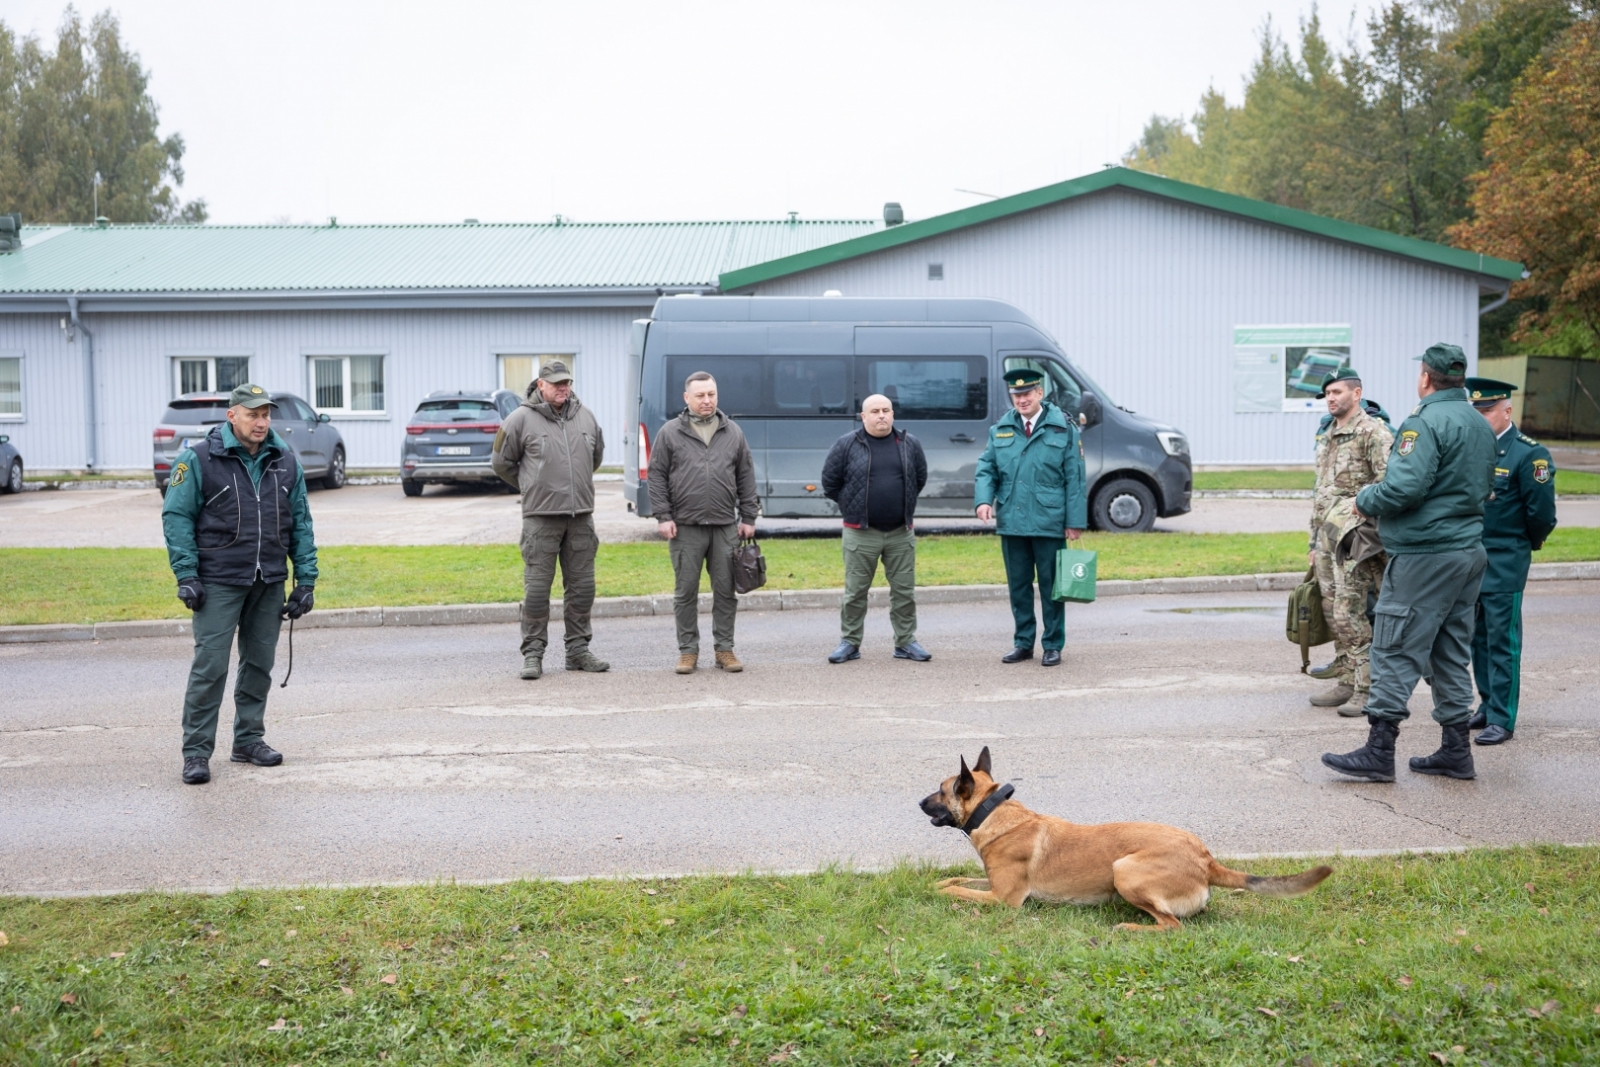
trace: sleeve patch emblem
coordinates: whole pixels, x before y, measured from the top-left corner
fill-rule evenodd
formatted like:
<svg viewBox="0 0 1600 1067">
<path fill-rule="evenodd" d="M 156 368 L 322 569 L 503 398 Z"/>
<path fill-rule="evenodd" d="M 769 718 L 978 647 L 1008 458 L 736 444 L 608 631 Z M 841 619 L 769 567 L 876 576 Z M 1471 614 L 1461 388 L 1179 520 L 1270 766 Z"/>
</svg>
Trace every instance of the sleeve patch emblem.
<svg viewBox="0 0 1600 1067">
<path fill-rule="evenodd" d="M 1418 435 L 1418 431 L 1408 430 L 1401 433 L 1397 449 L 1398 455 L 1405 456 L 1411 454 L 1414 449 Z"/>
<path fill-rule="evenodd" d="M 188 464 L 180 462 L 176 464 L 170 483 L 173 487 L 182 484 L 189 469 Z"/>
<path fill-rule="evenodd" d="M 1552 475 L 1549 460 L 1535 459 L 1533 463 L 1534 470 L 1533 475 L 1535 481 L 1541 484 L 1547 483 L 1551 479 Z"/>
</svg>

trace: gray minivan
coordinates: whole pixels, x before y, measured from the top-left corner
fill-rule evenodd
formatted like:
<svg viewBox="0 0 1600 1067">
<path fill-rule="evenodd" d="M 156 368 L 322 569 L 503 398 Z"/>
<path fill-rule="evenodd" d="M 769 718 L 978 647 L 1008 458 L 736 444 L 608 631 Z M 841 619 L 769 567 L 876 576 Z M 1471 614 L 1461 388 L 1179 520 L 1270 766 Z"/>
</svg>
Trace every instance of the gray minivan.
<svg viewBox="0 0 1600 1067">
<path fill-rule="evenodd" d="M 918 517 L 971 516 L 975 470 L 990 427 L 1009 407 L 1002 374 L 1024 366 L 1044 372 L 1047 399 L 1080 420 L 1093 528 L 1114 531 L 1147 531 L 1157 519 L 1189 511 L 1193 476 L 1187 442 L 1182 432 L 1117 407 L 1025 313 L 1002 301 L 983 299 L 911 299 L 669 296 L 658 299 L 652 318 L 635 321 L 630 339 L 629 388 L 634 391 L 634 415 L 624 433 L 624 479 L 630 510 L 649 516 L 648 462 L 651 443 L 664 422 L 681 411 L 684 380 L 694 371 L 706 370 L 718 380 L 720 409 L 739 422 L 751 446 L 764 516 L 815 517 L 839 514 L 819 485 L 823 461 L 835 439 L 859 425 L 855 415 L 867 395 L 884 394 L 894 403 L 897 424 L 917 436 L 926 451 L 929 479 L 918 503 Z"/>
</svg>

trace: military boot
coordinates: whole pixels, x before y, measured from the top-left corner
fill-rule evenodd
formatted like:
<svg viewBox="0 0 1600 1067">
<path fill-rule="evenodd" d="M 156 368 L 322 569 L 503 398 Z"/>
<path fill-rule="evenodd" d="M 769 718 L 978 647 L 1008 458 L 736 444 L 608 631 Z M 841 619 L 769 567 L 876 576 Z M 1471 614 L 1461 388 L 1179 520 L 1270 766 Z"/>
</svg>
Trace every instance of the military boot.
<svg viewBox="0 0 1600 1067">
<path fill-rule="evenodd" d="M 1338 707 L 1348 702 L 1356 694 L 1353 686 L 1341 680 L 1334 688 L 1312 696 L 1310 700 L 1311 705 L 1318 707 Z"/>
<path fill-rule="evenodd" d="M 539 680 L 542 676 L 542 652 L 536 652 L 525 657 L 524 664 L 520 672 L 520 678 L 524 680 Z"/>
<path fill-rule="evenodd" d="M 1459 779 L 1469 780 L 1475 778 L 1475 770 L 1469 740 L 1468 724 L 1464 723 L 1442 726 L 1441 746 L 1436 752 L 1426 757 L 1414 757 L 1409 760 L 1409 767 L 1413 772 L 1434 775 L 1443 775 Z"/>
<path fill-rule="evenodd" d="M 1364 716 L 1369 696 L 1369 691 L 1357 690 L 1349 701 L 1337 708 L 1337 714 L 1342 717 L 1352 718 Z"/>
<path fill-rule="evenodd" d="M 1306 673 L 1311 677 L 1321 680 L 1335 679 L 1345 672 L 1346 668 L 1345 656 L 1337 656 L 1330 663 L 1311 669 Z"/>
<path fill-rule="evenodd" d="M 1398 733 L 1398 723 L 1369 716 L 1369 738 L 1362 748 L 1340 755 L 1325 753 L 1321 758 L 1323 764 L 1341 773 L 1357 778 L 1378 782 L 1393 782 L 1395 778 L 1394 762 L 1395 744 Z"/>
<path fill-rule="evenodd" d="M 608 671 L 611 664 L 598 658 L 585 648 L 575 652 L 569 652 L 566 659 L 566 670 L 571 671 L 579 671 L 591 673 L 598 673 Z"/>
</svg>

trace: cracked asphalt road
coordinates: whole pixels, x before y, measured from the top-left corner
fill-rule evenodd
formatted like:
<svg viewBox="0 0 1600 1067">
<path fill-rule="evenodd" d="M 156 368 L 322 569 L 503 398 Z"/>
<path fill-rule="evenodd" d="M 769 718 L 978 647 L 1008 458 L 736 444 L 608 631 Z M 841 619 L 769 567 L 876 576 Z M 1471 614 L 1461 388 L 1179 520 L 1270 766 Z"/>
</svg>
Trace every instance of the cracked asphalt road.
<svg viewBox="0 0 1600 1067">
<path fill-rule="evenodd" d="M 1305 702 L 1320 684 L 1297 674 L 1297 651 L 1282 638 L 1282 594 L 1121 597 L 1069 608 L 1068 662 L 1058 670 L 997 662 L 1010 641 L 1004 605 L 925 606 L 920 636 L 936 657 L 927 665 L 892 660 L 885 615 L 873 613 L 862 661 L 833 667 L 822 659 L 836 641 L 836 615 L 823 611 L 745 614 L 738 625 L 745 673 L 676 676 L 670 618 L 599 620 L 595 648 L 614 668 L 601 676 L 552 672 L 536 684 L 519 681 L 513 626 L 315 630 L 298 633 L 294 680 L 270 698 L 268 740 L 287 754 L 284 766 L 265 770 L 226 762 L 231 698 L 210 786 L 180 784 L 178 713 L 191 648 L 184 638 L 0 647 L 0 892 L 15 894 L 717 871 L 802 869 L 830 863 L 880 866 L 905 857 L 955 863 L 971 856 L 959 833 L 931 828 L 915 803 L 985 743 L 1024 804 L 1081 822 L 1150 819 L 1190 828 L 1221 854 L 1600 840 L 1600 588 L 1571 581 L 1529 587 L 1521 727 L 1511 745 L 1477 752 L 1479 780 L 1467 783 L 1402 773 L 1392 787 L 1345 781 L 1319 765 L 1319 754 L 1358 746 L 1365 727 Z M 1425 687 L 1399 740 L 1400 761 L 1437 745 Z"/>
</svg>

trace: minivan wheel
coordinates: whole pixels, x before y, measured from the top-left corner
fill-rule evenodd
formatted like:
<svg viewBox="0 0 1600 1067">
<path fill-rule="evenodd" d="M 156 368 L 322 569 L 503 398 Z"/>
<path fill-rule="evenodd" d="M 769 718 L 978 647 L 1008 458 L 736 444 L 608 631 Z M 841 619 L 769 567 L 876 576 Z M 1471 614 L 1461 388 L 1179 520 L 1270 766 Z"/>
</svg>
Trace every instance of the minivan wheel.
<svg viewBox="0 0 1600 1067">
<path fill-rule="evenodd" d="M 1092 518 L 1096 529 L 1111 532 L 1147 532 L 1152 528 L 1157 517 L 1157 509 L 1154 494 L 1144 483 L 1130 478 L 1119 478 L 1105 485 L 1095 496 Z"/>
<path fill-rule="evenodd" d="M 422 483 L 414 479 L 406 478 L 402 478 L 401 483 L 404 494 L 408 497 L 418 497 L 422 495 L 423 489 Z"/>
<path fill-rule="evenodd" d="M 13 460 L 4 483 L 3 490 L 7 493 L 18 493 L 22 491 L 24 482 L 23 467 L 22 461 L 18 458 Z"/>
<path fill-rule="evenodd" d="M 344 448 L 340 446 L 335 448 L 330 465 L 322 483 L 325 489 L 338 489 L 344 486 L 346 482 L 346 462 Z"/>
</svg>

